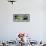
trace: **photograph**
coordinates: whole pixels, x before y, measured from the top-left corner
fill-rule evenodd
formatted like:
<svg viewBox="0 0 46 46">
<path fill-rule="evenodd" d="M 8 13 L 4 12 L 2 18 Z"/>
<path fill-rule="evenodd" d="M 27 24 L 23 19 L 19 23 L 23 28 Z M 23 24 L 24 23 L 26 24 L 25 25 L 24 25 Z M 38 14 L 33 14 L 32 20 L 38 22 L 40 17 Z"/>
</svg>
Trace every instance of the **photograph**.
<svg viewBox="0 0 46 46">
<path fill-rule="evenodd" d="M 13 14 L 13 22 L 29 22 L 30 20 L 30 16 L 32 15 L 28 14 Z"/>
</svg>

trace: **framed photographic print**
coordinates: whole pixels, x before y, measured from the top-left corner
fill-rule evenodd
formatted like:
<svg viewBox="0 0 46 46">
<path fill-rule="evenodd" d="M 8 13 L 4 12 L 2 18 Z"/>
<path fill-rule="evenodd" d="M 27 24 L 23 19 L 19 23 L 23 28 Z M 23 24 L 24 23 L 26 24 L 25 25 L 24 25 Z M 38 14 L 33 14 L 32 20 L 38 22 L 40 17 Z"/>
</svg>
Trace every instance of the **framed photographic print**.
<svg viewBox="0 0 46 46">
<path fill-rule="evenodd" d="M 13 21 L 16 22 L 30 22 L 30 14 L 13 14 Z"/>
</svg>

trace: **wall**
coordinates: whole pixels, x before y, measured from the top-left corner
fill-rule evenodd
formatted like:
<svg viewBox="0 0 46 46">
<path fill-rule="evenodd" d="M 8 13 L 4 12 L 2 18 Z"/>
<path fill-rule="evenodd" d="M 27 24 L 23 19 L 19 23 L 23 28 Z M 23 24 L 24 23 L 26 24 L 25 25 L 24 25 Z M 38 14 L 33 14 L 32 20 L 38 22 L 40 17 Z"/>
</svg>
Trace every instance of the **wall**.
<svg viewBox="0 0 46 46">
<path fill-rule="evenodd" d="M 46 36 L 46 30 L 45 32 L 46 28 L 46 17 L 45 10 L 46 12 L 45 7 L 45 0 L 44 1 L 42 0 L 17 0 L 16 3 L 15 2 L 13 6 L 11 3 L 7 2 L 7 0 L 0 0 L 0 40 L 8 40 L 15 39 L 17 36 L 18 32 L 25 32 L 31 34 L 31 38 L 39 41 L 40 40 L 46 40 L 45 34 Z M 30 14 L 31 18 L 30 22 L 23 22 L 25 23 L 19 22 L 20 23 L 16 22 L 13 22 L 13 14 L 25 14 L 26 13 Z"/>
</svg>

